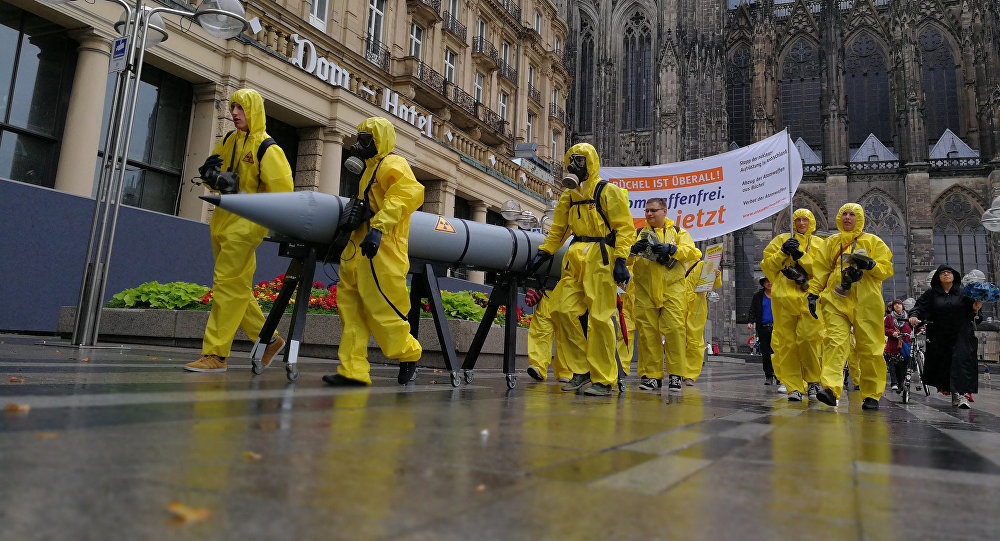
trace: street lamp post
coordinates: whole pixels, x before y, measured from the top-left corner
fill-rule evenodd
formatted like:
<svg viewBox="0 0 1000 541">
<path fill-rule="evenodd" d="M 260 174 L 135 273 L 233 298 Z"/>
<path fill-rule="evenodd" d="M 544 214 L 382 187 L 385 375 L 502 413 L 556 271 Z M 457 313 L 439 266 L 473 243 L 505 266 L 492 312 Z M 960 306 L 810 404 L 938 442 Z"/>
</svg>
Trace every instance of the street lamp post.
<svg viewBox="0 0 1000 541">
<path fill-rule="evenodd" d="M 124 38 L 116 41 L 113 48 L 111 70 L 117 70 L 108 132 L 105 144 L 81 288 L 71 343 L 83 347 L 94 347 L 97 343 L 101 310 L 106 289 L 108 271 L 122 195 L 145 48 L 154 46 L 168 38 L 161 14 L 172 15 L 196 20 L 207 33 L 220 39 L 231 39 L 248 27 L 244 11 L 238 0 L 204 0 L 195 12 L 165 7 L 159 4 L 145 5 L 148 0 L 108 0 L 120 5 L 124 10 L 123 19 L 114 27 Z M 45 0 L 50 3 L 59 4 L 77 0 Z"/>
</svg>

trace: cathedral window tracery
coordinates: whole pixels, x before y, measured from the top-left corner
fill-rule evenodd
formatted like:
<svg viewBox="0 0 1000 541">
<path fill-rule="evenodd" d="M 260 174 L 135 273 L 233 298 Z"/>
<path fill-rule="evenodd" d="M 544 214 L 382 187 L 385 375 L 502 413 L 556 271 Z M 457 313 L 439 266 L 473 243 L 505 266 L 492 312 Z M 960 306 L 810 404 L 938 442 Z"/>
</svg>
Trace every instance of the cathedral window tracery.
<svg viewBox="0 0 1000 541">
<path fill-rule="evenodd" d="M 848 45 L 846 59 L 846 93 L 849 118 L 848 130 L 849 144 L 852 149 L 860 146 L 871 133 L 884 143 L 891 146 L 892 140 L 889 82 L 886 55 L 881 45 L 869 35 L 863 33 Z"/>
<path fill-rule="evenodd" d="M 780 83 L 781 109 L 783 121 L 788 128 L 793 139 L 800 137 L 813 149 L 822 149 L 820 102 L 821 89 L 820 82 L 821 69 L 818 48 L 806 39 L 800 39 L 791 46 L 782 63 Z"/>
<path fill-rule="evenodd" d="M 752 72 L 751 53 L 748 45 L 739 45 L 730 56 L 727 65 L 727 107 L 729 127 L 730 141 L 742 147 L 754 142 L 751 103 L 751 90 Z"/>
<path fill-rule="evenodd" d="M 987 233 L 980 220 L 983 211 L 979 206 L 972 203 L 967 195 L 960 190 L 954 189 L 941 198 L 934 210 L 933 243 L 935 265 L 946 264 L 958 267 L 963 274 L 973 269 L 980 270 L 993 277 L 988 250 L 989 241 Z"/>
<path fill-rule="evenodd" d="M 928 25 L 917 35 L 921 55 L 922 83 L 926 100 L 925 112 L 926 124 L 926 132 L 930 142 L 935 142 L 947 128 L 960 135 L 957 84 L 957 73 L 955 57 L 951 46 L 936 26 Z"/>
<path fill-rule="evenodd" d="M 594 95 L 594 87 L 596 83 L 594 79 L 594 39 L 593 28 L 589 21 L 581 16 L 581 22 L 579 55 L 580 63 L 578 74 L 577 84 L 579 99 L 577 126 L 577 133 L 588 134 L 593 132 L 594 105 L 593 101 Z"/>
<path fill-rule="evenodd" d="M 882 297 L 888 302 L 896 298 L 904 298 L 908 297 L 907 271 L 906 228 L 899 211 L 884 194 L 874 193 L 866 196 L 860 202 L 864 211 L 864 230 L 881 238 L 893 253 L 893 276 L 882 282 Z"/>
<path fill-rule="evenodd" d="M 622 97 L 622 110 L 621 127 L 623 131 L 634 130 L 646 130 L 651 128 L 652 114 L 651 92 L 652 86 L 651 30 L 646 18 L 641 13 L 637 12 L 630 17 L 625 26 L 622 47 L 622 75 L 621 79 Z"/>
</svg>

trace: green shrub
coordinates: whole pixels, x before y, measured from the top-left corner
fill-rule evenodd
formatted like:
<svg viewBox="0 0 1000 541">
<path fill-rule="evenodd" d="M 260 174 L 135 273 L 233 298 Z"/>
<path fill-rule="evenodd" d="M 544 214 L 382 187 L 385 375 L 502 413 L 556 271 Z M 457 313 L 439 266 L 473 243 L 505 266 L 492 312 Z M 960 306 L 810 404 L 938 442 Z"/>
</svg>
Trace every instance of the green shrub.
<svg viewBox="0 0 1000 541">
<path fill-rule="evenodd" d="M 198 284 L 179 282 L 174 282 L 163 284 L 156 282 L 147 282 L 135 288 L 127 289 L 114 295 L 112 299 L 107 306 L 111 308 L 142 308 L 165 309 L 189 309 L 196 308 L 202 304 L 203 297 L 209 292 L 209 288 Z"/>
</svg>

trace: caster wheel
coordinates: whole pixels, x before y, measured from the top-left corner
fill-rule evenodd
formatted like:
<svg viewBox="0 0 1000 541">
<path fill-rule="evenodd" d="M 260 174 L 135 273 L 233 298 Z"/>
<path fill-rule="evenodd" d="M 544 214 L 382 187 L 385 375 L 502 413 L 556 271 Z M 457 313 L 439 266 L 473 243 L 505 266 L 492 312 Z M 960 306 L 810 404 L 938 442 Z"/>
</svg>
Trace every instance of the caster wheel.
<svg viewBox="0 0 1000 541">
<path fill-rule="evenodd" d="M 464 373 L 464 379 L 466 384 L 472 384 L 474 380 L 474 373 L 470 370 L 466 370 Z"/>
<path fill-rule="evenodd" d="M 299 372 L 297 367 L 290 366 L 286 368 L 286 375 L 289 382 L 293 382 L 297 380 L 299 376 Z"/>
<path fill-rule="evenodd" d="M 625 393 L 626 391 L 626 385 L 624 381 L 619 381 L 618 384 L 618 388 L 621 393 Z"/>
<path fill-rule="evenodd" d="M 904 389 L 901 395 L 901 403 L 906 404 L 909 402 L 909 391 Z"/>
<path fill-rule="evenodd" d="M 451 383 L 453 387 L 459 387 L 461 382 L 460 374 L 456 371 L 452 371 L 451 374 Z"/>
<path fill-rule="evenodd" d="M 261 361 L 255 359 L 252 362 L 251 370 L 253 374 L 258 375 L 262 374 L 263 370 L 263 366 Z"/>
<path fill-rule="evenodd" d="M 516 385 L 516 376 L 513 374 L 508 374 L 506 377 L 507 385 L 508 389 L 513 389 Z"/>
</svg>

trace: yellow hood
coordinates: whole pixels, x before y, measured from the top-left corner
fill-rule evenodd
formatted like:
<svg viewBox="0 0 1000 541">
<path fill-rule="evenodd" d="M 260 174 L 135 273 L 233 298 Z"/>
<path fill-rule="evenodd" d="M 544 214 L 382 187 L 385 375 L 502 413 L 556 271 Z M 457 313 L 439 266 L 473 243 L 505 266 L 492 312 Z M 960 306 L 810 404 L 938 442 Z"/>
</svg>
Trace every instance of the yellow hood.
<svg viewBox="0 0 1000 541">
<path fill-rule="evenodd" d="M 809 238 L 816 231 L 816 221 L 813 214 L 810 210 L 803 208 L 795 210 L 792 215 L 792 222 L 793 231 L 797 237 L 802 237 L 803 242 L 808 243 Z M 803 234 L 798 234 L 794 227 L 794 221 L 802 217 L 806 217 L 808 221 L 807 231 Z"/>
<path fill-rule="evenodd" d="M 266 115 L 264 107 L 263 99 L 257 91 L 250 89 L 240 89 L 233 93 L 229 101 L 229 107 L 231 111 L 234 104 L 239 104 L 244 111 L 248 125 L 248 140 L 262 139 L 266 138 Z"/>
<path fill-rule="evenodd" d="M 836 218 L 836 224 L 842 236 L 842 241 L 847 242 L 852 241 L 862 234 L 865 223 L 864 212 L 861 205 L 854 203 L 845 203 L 838 211 Z M 852 210 L 856 217 L 856 224 L 852 231 L 848 232 L 844 230 L 841 219 L 843 214 L 847 210 Z"/>
<path fill-rule="evenodd" d="M 380 160 L 393 151 L 396 145 L 396 136 L 395 131 L 392 125 L 387 119 L 380 117 L 371 117 L 361 122 L 358 127 L 358 132 L 372 133 L 376 146 L 377 152 L 376 156 L 366 161 L 370 162 Z"/>
<path fill-rule="evenodd" d="M 588 143 L 578 143 L 570 148 L 566 153 L 564 159 L 564 167 L 568 170 L 571 155 L 581 154 L 585 156 L 587 163 L 588 177 L 584 183 L 582 192 L 588 196 L 592 196 L 596 187 L 597 183 L 601 180 L 599 176 L 600 166 L 599 158 L 596 150 L 594 146 Z"/>
</svg>

